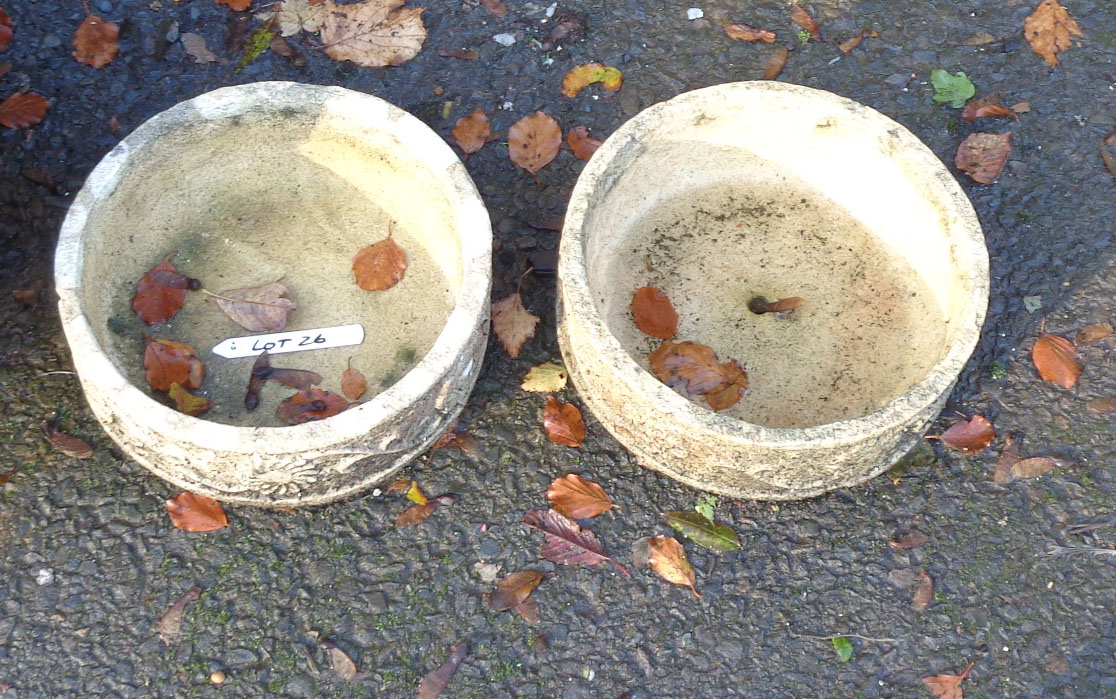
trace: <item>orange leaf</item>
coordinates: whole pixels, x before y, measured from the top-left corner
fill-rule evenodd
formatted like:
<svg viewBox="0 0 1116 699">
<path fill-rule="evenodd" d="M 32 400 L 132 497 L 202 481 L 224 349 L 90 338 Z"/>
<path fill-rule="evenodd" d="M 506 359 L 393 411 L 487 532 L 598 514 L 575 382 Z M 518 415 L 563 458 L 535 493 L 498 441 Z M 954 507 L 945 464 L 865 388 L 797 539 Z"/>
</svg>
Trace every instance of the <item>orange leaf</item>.
<svg viewBox="0 0 1116 699">
<path fill-rule="evenodd" d="M 182 385 L 177 382 L 172 382 L 168 390 L 169 397 L 175 402 L 175 406 L 178 411 L 188 415 L 197 417 L 212 409 L 212 402 L 204 397 L 195 395 L 187 391 Z"/>
<path fill-rule="evenodd" d="M 398 527 L 412 526 L 416 526 L 427 520 L 440 503 L 434 501 L 430 501 L 423 504 L 415 504 L 403 511 L 394 521 L 394 525 Z"/>
<path fill-rule="evenodd" d="M 865 28 L 858 34 L 843 42 L 838 45 L 839 50 L 844 54 L 848 54 L 860 45 L 864 39 L 873 36 L 873 31 L 869 28 Z"/>
<path fill-rule="evenodd" d="M 0 124 L 10 129 L 23 129 L 37 124 L 41 122 L 50 105 L 44 97 L 35 93 L 28 92 L 12 94 L 0 103 Z"/>
<path fill-rule="evenodd" d="M 568 132 L 567 141 L 573 154 L 579 159 L 588 161 L 596 151 L 603 143 L 589 136 L 589 131 L 587 127 L 580 125 L 573 128 Z"/>
<path fill-rule="evenodd" d="M 92 15 L 88 15 L 76 31 L 73 38 L 74 51 L 73 56 L 79 63 L 99 69 L 109 64 L 118 51 L 117 40 L 119 33 L 119 25 Z"/>
<path fill-rule="evenodd" d="M 600 81 L 604 89 L 610 93 L 619 90 L 622 84 L 622 74 L 617 68 L 603 65 L 600 61 L 576 66 L 567 73 L 562 82 L 562 93 L 569 97 L 574 97 L 583 89 L 589 85 Z"/>
<path fill-rule="evenodd" d="M 544 573 L 534 570 L 525 570 L 512 573 L 497 583 L 495 591 L 490 594 L 487 603 L 488 609 L 494 612 L 504 611 L 516 607 L 529 598 L 532 592 L 543 579 Z"/>
<path fill-rule="evenodd" d="M 391 229 L 389 224 L 388 237 L 359 251 L 354 258 L 352 266 L 358 287 L 366 291 L 376 291 L 389 289 L 403 279 L 407 264 L 404 252 L 391 238 Z"/>
<path fill-rule="evenodd" d="M 484 8 L 493 15 L 499 18 L 503 18 L 508 14 L 508 10 L 502 0 L 481 0 L 481 3 Z"/>
<path fill-rule="evenodd" d="M 919 585 L 912 600 L 912 606 L 918 611 L 923 611 L 926 609 L 933 597 L 934 587 L 932 577 L 924 570 L 919 570 L 919 576 L 920 580 Z"/>
<path fill-rule="evenodd" d="M 200 282 L 179 273 L 170 261 L 177 253 L 173 253 L 145 274 L 137 284 L 132 304 L 132 308 L 142 321 L 148 325 L 165 322 L 174 316 L 183 305 L 188 289 L 197 289 L 201 287 Z"/>
<path fill-rule="evenodd" d="M 776 38 L 776 33 L 770 30 L 758 28 L 747 24 L 741 24 L 725 23 L 723 28 L 729 38 L 739 41 L 773 43 Z"/>
<path fill-rule="evenodd" d="M 217 0 L 217 4 L 227 5 L 231 10 L 238 11 L 245 11 L 250 7 L 252 0 Z M 317 4 L 312 2 L 309 4 Z"/>
<path fill-rule="evenodd" d="M 992 425 L 987 419 L 980 415 L 974 415 L 968 422 L 962 421 L 956 423 L 938 437 L 944 444 L 965 454 L 977 453 L 987 447 L 995 438 L 995 433 Z"/>
<path fill-rule="evenodd" d="M 993 477 L 994 482 L 998 484 L 1005 484 L 1011 482 L 1014 478 L 1012 474 L 1012 466 L 1021 459 L 1021 447 L 1022 437 L 1010 432 L 1005 438 L 1005 444 L 998 457 Z"/>
<path fill-rule="evenodd" d="M 1093 344 L 1105 339 L 1113 334 L 1113 327 L 1109 324 L 1094 324 L 1083 327 L 1077 334 L 1075 338 L 1075 345 L 1079 346 L 1084 346 Z"/>
<path fill-rule="evenodd" d="M 922 682 L 927 685 L 928 689 L 939 699 L 963 699 L 963 694 L 961 688 L 961 684 L 968 675 L 976 663 L 971 663 L 968 667 L 958 675 L 940 675 L 924 678 L 923 677 Z"/>
<path fill-rule="evenodd" d="M 763 79 L 766 80 L 773 80 L 779 76 L 785 66 L 789 56 L 789 50 L 784 46 L 776 46 L 770 55 L 766 64 Z"/>
<path fill-rule="evenodd" d="M 155 390 L 169 391 L 172 383 L 177 383 L 184 387 L 195 390 L 201 387 L 206 371 L 195 349 L 189 345 L 168 339 L 148 339 L 144 359 L 145 375 L 150 387 Z"/>
<path fill-rule="evenodd" d="M 999 93 L 975 99 L 968 102 L 962 111 L 961 116 L 967 120 L 972 121 L 978 118 L 986 117 L 1007 116 L 1016 117 L 1015 113 L 999 104 L 1001 97 Z"/>
<path fill-rule="evenodd" d="M 351 358 L 350 365 L 343 373 L 341 381 L 341 385 L 342 393 L 350 400 L 357 400 L 367 391 L 367 384 L 365 378 L 362 373 L 351 367 Z"/>
<path fill-rule="evenodd" d="M 968 135 L 959 146 L 955 159 L 955 165 L 970 176 L 974 181 L 984 184 L 991 184 L 997 180 L 1011 152 L 1010 133 L 998 134 L 979 132 Z"/>
<path fill-rule="evenodd" d="M 1072 389 L 1076 382 L 1077 378 L 1082 372 L 1082 368 L 1077 359 L 1076 350 L 1070 342 L 1062 337 L 1050 334 L 1044 334 L 1035 343 L 1032 353 L 1032 358 L 1041 378 L 1054 383 L 1066 389 Z"/>
<path fill-rule="evenodd" d="M 807 31 L 812 37 L 816 39 L 820 38 L 820 32 L 814 20 L 808 12 L 796 3 L 791 4 L 791 18 L 793 22 Z"/>
<path fill-rule="evenodd" d="M 491 133 L 490 123 L 486 115 L 481 109 L 477 108 L 470 115 L 463 117 L 457 121 L 452 132 L 453 137 L 466 156 L 479 150 L 487 141 Z"/>
<path fill-rule="evenodd" d="M 685 550 L 675 538 L 659 535 L 652 538 L 648 543 L 648 563 L 654 571 L 667 581 L 676 584 L 689 586 L 697 598 L 701 597 L 695 586 L 696 574 L 686 555 Z"/>
<path fill-rule="evenodd" d="M 508 130 L 509 155 L 514 164 L 534 174 L 553 160 L 558 154 L 562 139 L 561 130 L 557 121 L 542 111 L 538 111 L 533 115 L 523 117 Z"/>
<path fill-rule="evenodd" d="M 510 358 L 517 358 L 524 343 L 534 335 L 539 318 L 527 311 L 523 305 L 519 292 L 491 305 L 491 317 L 492 329 L 503 345 Z"/>
<path fill-rule="evenodd" d="M 636 290 L 630 305 L 637 327 L 643 332 L 653 337 L 664 339 L 671 339 L 676 333 L 679 317 L 668 298 L 662 290 L 654 287 L 643 287 Z"/>
<path fill-rule="evenodd" d="M 715 410 L 722 410 L 736 403 L 748 387 L 746 371 L 734 360 L 719 364 L 716 353 L 709 347 L 700 343 L 685 341 L 677 344 L 668 339 L 663 341 L 659 348 L 648 355 L 651 370 L 659 380 L 687 396 L 704 395 L 711 408 Z"/>
<path fill-rule="evenodd" d="M 599 515 L 616 506 L 601 486 L 572 473 L 557 479 L 551 483 L 546 493 L 546 497 L 556 511 L 572 519 L 587 519 Z"/>
<path fill-rule="evenodd" d="M 1059 65 L 1057 54 L 1071 47 L 1071 36 L 1083 36 L 1081 29 L 1075 21 L 1056 0 L 1042 0 L 1031 15 L 1024 21 L 1024 35 L 1034 51 L 1044 58 L 1045 62 L 1051 67 Z"/>
<path fill-rule="evenodd" d="M 574 405 L 570 403 L 563 403 L 553 396 L 549 396 L 544 409 L 544 430 L 549 440 L 556 444 L 577 448 L 581 447 L 586 436 L 586 427 L 580 410 Z"/>
<path fill-rule="evenodd" d="M 9 16 L 1 7 L 0 9 L 0 51 L 4 50 L 10 42 L 13 37 L 13 23 Z"/>
<path fill-rule="evenodd" d="M 40 425 L 42 433 L 49 443 L 57 450 L 73 458 L 82 459 L 91 457 L 94 452 L 92 447 L 85 441 L 77 437 L 61 432 L 54 420 L 43 420 Z"/>
<path fill-rule="evenodd" d="M 314 388 L 300 391 L 281 402 L 276 410 L 278 415 L 287 425 L 296 425 L 311 421 L 324 419 L 338 414 L 350 406 L 342 395 Z"/>
<path fill-rule="evenodd" d="M 192 532 L 204 532 L 217 530 L 228 526 L 228 519 L 220 503 L 216 500 L 202 495 L 198 495 L 188 492 L 183 492 L 178 497 L 166 501 L 167 511 L 175 527 Z"/>
</svg>

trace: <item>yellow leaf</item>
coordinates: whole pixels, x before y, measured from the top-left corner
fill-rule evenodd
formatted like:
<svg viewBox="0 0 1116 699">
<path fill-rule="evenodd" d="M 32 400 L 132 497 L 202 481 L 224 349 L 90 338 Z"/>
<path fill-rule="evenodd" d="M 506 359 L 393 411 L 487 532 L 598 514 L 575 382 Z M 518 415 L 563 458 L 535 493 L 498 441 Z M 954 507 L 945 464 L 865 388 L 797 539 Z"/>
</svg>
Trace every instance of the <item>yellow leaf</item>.
<svg viewBox="0 0 1116 699">
<path fill-rule="evenodd" d="M 562 92 L 569 97 L 574 97 L 584 88 L 592 83 L 601 82 L 605 90 L 612 92 L 619 90 L 622 84 L 622 73 L 614 67 L 597 62 L 577 66 L 568 72 L 562 82 Z"/>
<path fill-rule="evenodd" d="M 406 494 L 407 499 L 412 501 L 419 505 L 425 505 L 428 503 L 428 499 L 423 492 L 417 482 L 412 480 L 409 488 Z"/>
<path fill-rule="evenodd" d="M 521 385 L 522 390 L 530 392 L 552 393 L 563 389 L 567 385 L 568 373 L 563 366 L 549 362 L 537 366 L 530 369 Z"/>
</svg>

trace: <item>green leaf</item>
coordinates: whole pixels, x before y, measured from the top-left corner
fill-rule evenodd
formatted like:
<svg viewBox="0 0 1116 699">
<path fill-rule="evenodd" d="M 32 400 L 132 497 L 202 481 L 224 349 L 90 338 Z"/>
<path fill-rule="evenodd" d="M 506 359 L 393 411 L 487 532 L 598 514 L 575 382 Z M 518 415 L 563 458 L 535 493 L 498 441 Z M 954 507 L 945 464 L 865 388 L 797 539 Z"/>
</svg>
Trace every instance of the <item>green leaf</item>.
<svg viewBox="0 0 1116 699">
<path fill-rule="evenodd" d="M 854 649 L 850 641 L 844 637 L 838 637 L 833 639 L 832 638 L 832 643 L 840 661 L 840 662 L 845 663 L 849 661 L 853 655 Z"/>
<path fill-rule="evenodd" d="M 265 24 L 254 31 L 250 37 L 246 45 L 245 51 L 237 68 L 235 73 L 241 72 L 244 68 L 255 60 L 260 55 L 270 47 L 271 42 L 275 35 L 269 28 L 269 24 Z"/>
<path fill-rule="evenodd" d="M 742 548 L 738 535 L 732 528 L 725 524 L 708 519 L 701 513 L 693 511 L 676 511 L 666 513 L 662 515 L 669 525 L 681 534 L 695 543 L 708 548 L 719 551 L 729 551 Z"/>
<path fill-rule="evenodd" d="M 695 510 L 700 513 L 711 522 L 714 520 L 714 512 L 718 499 L 716 496 L 708 494 L 699 495 Z"/>
<path fill-rule="evenodd" d="M 934 69 L 931 73 L 931 82 L 935 90 L 932 98 L 935 102 L 944 103 L 948 102 L 953 108 L 961 108 L 967 100 L 975 95 L 976 90 L 974 85 L 963 71 L 952 75 L 948 71 L 941 69 Z"/>
</svg>

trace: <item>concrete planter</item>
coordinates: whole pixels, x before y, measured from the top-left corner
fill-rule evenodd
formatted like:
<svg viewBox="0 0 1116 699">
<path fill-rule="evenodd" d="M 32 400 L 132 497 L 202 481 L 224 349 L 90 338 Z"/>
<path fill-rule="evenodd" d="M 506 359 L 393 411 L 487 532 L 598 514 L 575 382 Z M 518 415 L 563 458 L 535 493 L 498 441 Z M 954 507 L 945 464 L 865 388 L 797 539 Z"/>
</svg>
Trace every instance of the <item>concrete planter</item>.
<svg viewBox="0 0 1116 699">
<path fill-rule="evenodd" d="M 324 503 L 356 493 L 387 478 L 428 447 L 455 420 L 475 382 L 487 340 L 491 237 L 488 215 L 465 168 L 444 141 L 414 117 L 380 99 L 340 88 L 273 82 L 218 89 L 178 105 L 152 118 L 121 142 L 93 171 L 65 219 L 54 266 L 63 325 L 88 402 L 107 433 L 132 457 L 158 475 L 183 488 L 230 502 L 266 506 L 294 506 Z M 177 250 L 176 267 L 215 290 L 261 285 L 282 278 L 299 304 L 288 330 L 361 323 L 366 331 L 362 345 L 272 356 L 274 365 L 315 370 L 326 378 L 322 387 L 336 391 L 349 357 L 370 381 L 372 397 L 335 417 L 294 426 L 276 426 L 275 401 L 293 392 L 278 387 L 257 414 L 243 411 L 243 394 L 253 357 L 225 360 L 208 352 L 221 339 L 252 334 L 228 322 L 205 295 L 190 293 L 185 308 L 169 323 L 145 329 L 129 308 L 138 278 L 166 255 Z M 203 389 L 213 397 L 215 410 L 199 419 L 181 414 L 150 396 L 143 378 L 141 331 L 190 343 L 197 348 L 209 371 Z M 404 280 L 385 292 L 363 292 L 354 285 L 350 265 L 355 251 L 384 237 L 388 225 L 410 263 Z"/>
<path fill-rule="evenodd" d="M 587 165 L 575 187 L 565 220 L 560 259 L 560 343 L 574 383 L 599 421 L 645 465 L 693 486 L 737 497 L 792 500 L 863 482 L 886 469 L 916 442 L 941 408 L 978 339 L 989 293 L 987 255 L 979 223 L 960 187 L 931 151 L 905 128 L 873 110 L 829 93 L 775 81 L 720 85 L 687 93 L 643 111 L 613 134 Z M 682 318 L 675 339 L 709 344 L 723 361 L 737 358 L 749 372 L 750 394 L 721 414 L 674 392 L 649 373 L 647 356 L 660 342 L 639 332 L 628 309 L 635 289 L 652 285 L 665 291 Z M 747 303 L 755 297 L 807 299 L 791 317 L 752 314 Z"/>
</svg>

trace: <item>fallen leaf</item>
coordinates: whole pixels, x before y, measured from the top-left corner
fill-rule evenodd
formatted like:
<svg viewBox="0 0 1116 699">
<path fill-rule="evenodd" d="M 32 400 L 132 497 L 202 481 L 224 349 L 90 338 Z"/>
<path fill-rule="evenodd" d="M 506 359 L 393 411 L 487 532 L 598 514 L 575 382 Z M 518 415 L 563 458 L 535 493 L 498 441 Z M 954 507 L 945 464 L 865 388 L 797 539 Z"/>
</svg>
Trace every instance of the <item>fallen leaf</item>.
<svg viewBox="0 0 1116 699">
<path fill-rule="evenodd" d="M 725 23 L 723 28 L 728 37 L 735 40 L 749 42 L 753 42 L 774 43 L 776 36 L 776 32 L 770 30 L 758 28 L 747 24 L 737 23 Z"/>
<path fill-rule="evenodd" d="M 1 486 L 11 481 L 15 474 L 14 472 L 0 472 L 0 486 Z"/>
<path fill-rule="evenodd" d="M 399 527 L 416 526 L 424 522 L 434 511 L 438 507 L 438 503 L 432 501 L 425 504 L 410 506 L 397 516 L 394 522 L 394 526 Z"/>
<path fill-rule="evenodd" d="M 1094 344 L 1107 338 L 1113 334 L 1113 328 L 1109 323 L 1088 325 L 1082 328 L 1075 337 L 1074 344 L 1079 347 Z"/>
<path fill-rule="evenodd" d="M 552 509 L 530 511 L 525 514 L 522 521 L 529 526 L 543 532 L 546 540 L 540 554 L 548 560 L 563 565 L 593 566 L 607 561 L 614 562 L 626 576 L 630 577 L 629 573 L 619 562 L 605 554 L 602 544 L 590 530 L 584 530 L 574 521 Z"/>
<path fill-rule="evenodd" d="M 562 138 L 561 130 L 556 120 L 540 110 L 533 115 L 524 117 L 515 123 L 508 132 L 509 155 L 513 163 L 534 175 L 543 167 L 550 163 L 558 154 Z"/>
<path fill-rule="evenodd" d="M 1024 101 L 1015 104 L 1011 106 L 1011 110 L 1017 114 L 1028 113 L 1031 111 L 1031 106 L 1028 101 Z"/>
<path fill-rule="evenodd" d="M 477 107 L 473 112 L 457 121 L 452 132 L 453 137 L 466 156 L 479 150 L 487 141 L 491 133 L 490 123 L 485 113 Z"/>
<path fill-rule="evenodd" d="M 405 493 L 409 490 L 410 486 L 413 481 L 408 477 L 402 477 L 393 482 L 385 488 L 385 493 Z"/>
<path fill-rule="evenodd" d="M 1023 479 L 1034 478 L 1045 474 L 1057 467 L 1065 467 L 1069 462 L 1051 457 L 1033 457 L 1016 461 L 1011 467 L 1011 474 L 1013 478 Z"/>
<path fill-rule="evenodd" d="M 231 10 L 238 11 L 245 11 L 250 7 L 252 0 L 216 0 L 218 5 L 227 5 Z"/>
<path fill-rule="evenodd" d="M 175 403 L 175 407 L 178 411 L 191 416 L 197 417 L 209 411 L 212 407 L 212 402 L 204 397 L 195 395 L 189 392 L 177 382 L 172 382 L 168 390 L 168 395 Z"/>
<path fill-rule="evenodd" d="M 695 511 L 674 511 L 665 513 L 663 517 L 672 528 L 680 534 L 697 544 L 718 551 L 729 551 L 742 548 L 737 532 L 727 524 L 709 519 L 699 512 Z"/>
<path fill-rule="evenodd" d="M 578 475 L 572 473 L 556 479 L 551 483 L 546 492 L 546 497 L 556 511 L 571 519 L 585 519 L 595 517 L 616 506 L 601 486 Z"/>
<path fill-rule="evenodd" d="M 1042 0 L 1031 15 L 1024 21 L 1024 36 L 1034 51 L 1044 58 L 1045 62 L 1051 67 L 1059 65 L 1057 54 L 1070 48 L 1072 44 L 1071 36 L 1084 36 L 1076 22 L 1056 0 Z"/>
<path fill-rule="evenodd" d="M 1077 351 L 1070 342 L 1062 337 L 1050 334 L 1045 334 L 1036 340 L 1032 353 L 1032 359 L 1042 379 L 1056 384 L 1065 389 L 1072 389 L 1082 372 L 1082 367 L 1077 358 Z"/>
<path fill-rule="evenodd" d="M 996 42 L 1000 40 L 1000 38 L 988 32 L 979 32 L 963 41 L 954 45 L 963 46 L 980 46 Z"/>
<path fill-rule="evenodd" d="M 934 89 L 933 101 L 940 103 L 948 103 L 955 108 L 961 108 L 967 100 L 975 95 L 976 88 L 964 72 L 958 72 L 951 75 L 948 71 L 941 69 L 933 69 L 930 75 L 932 85 Z"/>
<path fill-rule="evenodd" d="M 504 3 L 500 0 L 481 0 L 482 6 L 491 14 L 499 18 L 503 18 L 508 14 L 508 10 Z"/>
<path fill-rule="evenodd" d="M 675 538 L 661 535 L 652 538 L 648 543 L 649 550 L 648 563 L 652 569 L 667 581 L 676 584 L 689 586 L 697 598 L 702 597 L 695 587 L 696 577 L 694 569 L 687 559 L 684 548 Z"/>
<path fill-rule="evenodd" d="M 528 598 L 513 608 L 528 624 L 538 624 L 541 620 L 538 604 L 534 598 L 529 596 Z"/>
<path fill-rule="evenodd" d="M 13 30 L 14 26 L 10 16 L 0 7 L 0 51 L 3 51 L 8 45 L 12 39 L 14 34 Z"/>
<path fill-rule="evenodd" d="M 1106 168 L 1113 177 L 1116 178 L 1116 131 L 1101 140 L 1100 144 L 1101 156 Z M 3 105 L 0 103 L 0 114 L 3 110 Z M 0 117 L 0 123 L 4 123 L 2 115 Z"/>
<path fill-rule="evenodd" d="M 768 313 L 774 314 L 779 318 L 785 318 L 793 311 L 805 304 L 805 299 L 798 297 L 790 297 L 777 300 L 773 302 L 768 302 L 763 296 L 757 296 L 750 300 L 747 305 L 752 312 L 760 315 Z"/>
<path fill-rule="evenodd" d="M 1090 411 L 1101 414 L 1109 414 L 1116 413 L 1116 397 L 1103 397 L 1087 401 L 1086 406 Z"/>
<path fill-rule="evenodd" d="M 35 125 L 41 122 L 50 104 L 44 97 L 32 92 L 12 94 L 0 103 L 0 124 L 10 129 L 24 129 Z"/>
<path fill-rule="evenodd" d="M 1005 444 L 998 457 L 996 467 L 993 476 L 994 482 L 998 484 L 1005 484 L 1013 480 L 1013 476 L 1011 470 L 1013 465 L 1021 459 L 1021 449 L 1022 437 L 1014 433 L 1009 433 L 1005 438 Z"/>
<path fill-rule="evenodd" d="M 229 318 L 251 332 L 274 332 L 285 328 L 290 314 L 298 308 L 296 302 L 284 297 L 289 293 L 286 286 L 278 282 L 273 282 L 262 286 L 225 290 L 214 296 L 215 303 Z"/>
<path fill-rule="evenodd" d="M 991 184 L 997 180 L 1011 152 L 1010 133 L 998 134 L 975 132 L 965 138 L 959 146 L 955 159 L 955 165 L 971 177 L 974 181 L 984 184 Z"/>
<path fill-rule="evenodd" d="M 667 339 L 674 337 L 677 329 L 679 317 L 669 299 L 663 291 L 654 287 L 642 287 L 634 293 L 630 306 L 637 327 L 644 333 L 656 338 Z"/>
<path fill-rule="evenodd" d="M 602 142 L 589 136 L 589 129 L 581 124 L 570 129 L 567 136 L 567 141 L 574 156 L 579 159 L 588 161 L 599 148 L 602 144 Z"/>
<path fill-rule="evenodd" d="M 268 22 L 254 30 L 247 40 L 243 53 L 236 69 L 234 72 L 238 74 L 266 51 L 270 48 L 272 42 L 276 35 L 271 29 L 272 23 Z"/>
<path fill-rule="evenodd" d="M 518 358 L 523 344 L 535 334 L 535 328 L 540 318 L 528 312 L 523 305 L 521 295 L 517 292 L 491 305 L 491 323 L 493 331 L 502 344 L 510 358 Z"/>
<path fill-rule="evenodd" d="M 445 688 L 454 673 L 467 654 L 467 645 L 463 642 L 457 644 L 451 648 L 448 658 L 440 667 L 426 675 L 421 682 L 417 690 L 416 699 L 437 699 Z"/>
<path fill-rule="evenodd" d="M 530 392 L 552 393 L 565 389 L 568 379 L 568 374 L 564 366 L 548 362 L 531 368 L 521 385 L 522 390 Z"/>
<path fill-rule="evenodd" d="M 939 436 L 927 436 L 928 440 L 934 438 L 939 439 L 948 446 L 965 454 L 972 454 L 983 450 L 996 438 L 993 426 L 987 419 L 980 415 L 975 415 L 968 421 L 958 421 Z"/>
<path fill-rule="evenodd" d="M 969 121 L 974 121 L 978 118 L 989 117 L 1006 116 L 1015 117 L 1015 113 L 999 104 L 1001 97 L 999 93 L 990 95 L 972 100 L 965 105 L 960 116 Z"/>
<path fill-rule="evenodd" d="M 203 495 L 198 495 L 188 492 L 184 492 L 175 498 L 166 501 L 166 508 L 173 524 L 177 528 L 192 532 L 205 532 L 217 530 L 228 526 L 228 519 L 220 503 L 216 500 Z"/>
<path fill-rule="evenodd" d="M 338 414 L 349 407 L 349 402 L 341 395 L 315 388 L 311 388 L 300 391 L 281 402 L 276 410 L 279 418 L 289 425 L 295 425 L 327 418 Z"/>
<path fill-rule="evenodd" d="M 420 505 L 424 505 L 428 503 L 429 499 L 422 490 L 417 481 L 411 480 L 405 495 L 407 499 L 416 504 Z"/>
<path fill-rule="evenodd" d="M 97 69 L 102 68 L 109 64 L 118 51 L 117 40 L 119 33 L 119 26 L 90 14 L 84 20 L 76 31 L 73 38 L 73 57 L 80 63 Z"/>
<path fill-rule="evenodd" d="M 918 611 L 924 611 L 927 607 L 933 598 L 934 588 L 933 580 L 929 574 L 924 570 L 919 570 L 919 584 L 913 597 L 912 602 L 912 607 Z"/>
<path fill-rule="evenodd" d="M 712 410 L 723 410 L 739 401 L 748 387 L 746 371 L 734 360 L 720 364 L 716 354 L 710 347 L 699 343 L 688 341 L 676 343 L 668 339 L 663 341 L 659 348 L 648 355 L 651 370 L 660 381 L 688 396 L 704 395 Z"/>
<path fill-rule="evenodd" d="M 845 663 L 849 662 L 853 654 L 854 649 L 851 642 L 845 637 L 832 638 L 831 641 L 840 662 Z"/>
<path fill-rule="evenodd" d="M 793 22 L 808 32 L 813 39 L 818 39 L 822 36 L 814 20 L 808 12 L 796 3 L 792 3 L 791 8 L 791 18 Z"/>
<path fill-rule="evenodd" d="M 571 403 L 565 403 L 550 395 L 544 408 L 543 426 L 547 437 L 553 443 L 580 449 L 586 436 L 586 427 L 580 410 Z"/>
<path fill-rule="evenodd" d="M 415 57 L 421 49 L 427 35 L 421 16 L 423 9 L 404 8 L 404 0 L 368 0 L 359 3 L 340 5 L 328 0 L 322 6 L 327 14 L 319 30 L 326 54 L 337 61 L 348 60 L 365 67 L 399 66 Z"/>
<path fill-rule="evenodd" d="M 180 38 L 184 51 L 198 63 L 220 62 L 221 58 L 208 49 L 204 38 L 200 35 L 193 33 L 183 33 Z"/>
<path fill-rule="evenodd" d="M 320 645 L 327 654 L 330 659 L 332 669 L 335 675 L 342 680 L 348 682 L 352 682 L 364 677 L 364 673 L 359 673 L 355 662 L 340 648 L 333 642 L 329 640 L 323 640 Z"/>
<path fill-rule="evenodd" d="M 863 40 L 872 36 L 874 32 L 869 28 L 864 28 L 859 34 L 855 35 L 838 45 L 838 49 L 845 54 L 849 54 L 863 42 Z"/>
<path fill-rule="evenodd" d="M 45 420 L 40 423 L 41 431 L 49 443 L 58 451 L 73 458 L 84 459 L 91 457 L 94 452 L 92 447 L 84 440 L 60 431 L 56 422 L 52 420 Z"/>
<path fill-rule="evenodd" d="M 490 611 L 499 612 L 514 608 L 526 600 L 545 576 L 542 572 L 534 570 L 524 570 L 510 574 L 496 584 L 496 588 L 488 597 L 487 606 Z"/>
<path fill-rule="evenodd" d="M 259 393 L 268 380 L 274 380 L 284 385 L 299 390 L 308 389 L 312 386 L 321 383 L 322 377 L 314 372 L 303 370 L 276 368 L 271 366 L 269 353 L 265 350 L 256 359 L 251 370 L 248 389 L 245 399 L 245 408 L 250 411 L 257 409 L 259 402 Z"/>
<path fill-rule="evenodd" d="M 568 97 L 574 97 L 583 89 L 591 84 L 600 82 L 605 90 L 609 92 L 614 92 L 620 89 L 622 85 L 622 74 L 617 68 L 605 65 L 599 62 L 577 65 L 567 73 L 563 79 L 561 91 Z"/>
<path fill-rule="evenodd" d="M 577 13 L 570 12 L 559 15 L 550 31 L 540 44 L 543 51 L 551 51 L 560 44 L 567 44 L 576 42 L 584 38 L 588 30 L 588 25 L 584 17 Z"/>
<path fill-rule="evenodd" d="M 351 357 L 348 368 L 343 372 L 341 382 L 341 389 L 344 396 L 350 400 L 357 400 L 367 391 L 367 383 L 362 373 L 358 370 L 351 368 Z"/>
<path fill-rule="evenodd" d="M 307 0 L 283 0 L 274 12 L 259 13 L 258 18 L 266 20 L 274 19 L 281 36 L 286 37 L 295 35 L 302 31 L 309 33 L 314 33 L 318 31 L 326 17 L 326 7 L 321 3 L 314 3 Z"/>
<path fill-rule="evenodd" d="M 355 255 L 352 267 L 358 287 L 366 291 L 377 291 L 389 289 L 403 279 L 407 264 L 405 253 L 392 239 L 390 223 L 387 238 L 362 249 Z"/>
<path fill-rule="evenodd" d="M 896 539 L 888 541 L 888 546 L 893 550 L 901 551 L 919 548 L 927 544 L 931 540 L 929 536 L 918 532 L 912 532 Z"/>
<path fill-rule="evenodd" d="M 780 75 L 785 66 L 789 56 L 789 50 L 784 46 L 775 46 L 769 56 L 765 66 L 763 80 L 774 80 Z"/>
<path fill-rule="evenodd" d="M 147 339 L 144 361 L 145 375 L 150 387 L 154 390 L 168 391 L 173 383 L 178 383 L 184 387 L 195 390 L 201 387 L 206 371 L 195 349 L 189 345 L 168 339 Z"/>
<path fill-rule="evenodd" d="M 156 633 L 165 645 L 169 647 L 177 644 L 182 638 L 181 628 L 183 623 L 185 609 L 187 605 L 199 599 L 201 590 L 200 586 L 194 586 L 189 589 L 159 617 L 156 623 Z"/>
<path fill-rule="evenodd" d="M 963 694 L 960 686 L 976 663 L 970 663 L 968 667 L 958 675 L 940 675 L 923 678 L 922 682 L 927 685 L 928 689 L 939 699 L 963 699 Z"/>
<path fill-rule="evenodd" d="M 438 52 L 439 56 L 459 59 L 464 60 L 475 60 L 480 58 L 480 54 L 474 50 L 457 50 L 443 49 Z"/>
<path fill-rule="evenodd" d="M 451 445 L 456 447 L 466 453 L 475 456 L 479 454 L 479 448 L 473 436 L 463 432 L 456 432 L 454 427 L 450 427 L 429 449 L 431 453 L 437 450 Z"/>
<path fill-rule="evenodd" d="M 307 61 L 306 57 L 297 51 L 287 40 L 280 36 L 274 36 L 269 45 L 269 49 L 274 53 L 289 60 L 294 66 L 299 67 L 305 66 Z"/>
<path fill-rule="evenodd" d="M 170 261 L 177 253 L 170 254 L 160 263 L 144 274 L 137 284 L 132 304 L 133 310 L 146 325 L 165 322 L 174 316 L 182 307 L 188 290 L 196 290 L 201 288 L 200 282 L 179 273 Z"/>
</svg>

